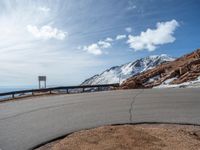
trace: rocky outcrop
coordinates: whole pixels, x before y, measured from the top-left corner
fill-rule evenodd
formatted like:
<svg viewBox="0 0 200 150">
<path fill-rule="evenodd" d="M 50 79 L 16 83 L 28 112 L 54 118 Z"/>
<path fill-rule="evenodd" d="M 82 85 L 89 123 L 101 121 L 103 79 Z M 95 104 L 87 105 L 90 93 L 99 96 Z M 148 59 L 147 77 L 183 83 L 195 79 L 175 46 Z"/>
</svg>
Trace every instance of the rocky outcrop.
<svg viewBox="0 0 200 150">
<path fill-rule="evenodd" d="M 169 84 L 179 84 L 185 82 L 194 80 L 198 77 L 200 76 L 200 49 L 197 49 L 197 50 L 189 54 L 183 56 L 173 61 L 161 64 L 154 68 L 139 74 L 128 79 L 122 83 L 121 87 L 122 89 L 135 88 L 151 88 L 155 86 L 157 86 L 161 84 L 165 81 L 171 79 L 172 79 Z"/>
</svg>

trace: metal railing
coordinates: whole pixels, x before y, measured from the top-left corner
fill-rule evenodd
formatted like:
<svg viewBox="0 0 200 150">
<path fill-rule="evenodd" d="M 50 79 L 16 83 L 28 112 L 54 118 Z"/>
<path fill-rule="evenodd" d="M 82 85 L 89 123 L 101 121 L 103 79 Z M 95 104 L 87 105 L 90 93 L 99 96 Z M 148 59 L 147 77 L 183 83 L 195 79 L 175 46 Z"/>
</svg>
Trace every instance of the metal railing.
<svg viewBox="0 0 200 150">
<path fill-rule="evenodd" d="M 34 95 L 34 93 L 41 92 L 49 92 L 51 95 L 52 91 L 61 90 L 66 90 L 67 95 L 69 92 L 69 90 L 76 89 L 82 89 L 82 92 L 90 91 L 91 90 L 87 90 L 85 89 L 97 88 L 96 92 L 97 91 L 99 91 L 104 88 L 115 87 L 119 87 L 119 84 L 117 83 L 114 84 L 110 84 L 94 85 L 88 85 L 72 86 L 68 86 L 54 87 L 50 88 L 36 89 L 26 90 L 14 91 L 10 92 L 0 93 L 0 96 L 12 96 L 12 98 L 15 98 L 15 95 L 22 95 L 27 93 L 31 93 L 31 95 Z"/>
</svg>

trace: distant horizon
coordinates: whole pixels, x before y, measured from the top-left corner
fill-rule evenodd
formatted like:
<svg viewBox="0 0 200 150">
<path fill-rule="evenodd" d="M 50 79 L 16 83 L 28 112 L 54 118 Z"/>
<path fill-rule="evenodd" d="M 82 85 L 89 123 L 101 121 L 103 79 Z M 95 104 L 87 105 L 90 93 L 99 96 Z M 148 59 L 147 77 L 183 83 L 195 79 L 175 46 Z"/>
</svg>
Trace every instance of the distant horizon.
<svg viewBox="0 0 200 150">
<path fill-rule="evenodd" d="M 103 1 L 81 0 L 77 2 L 71 0 L 67 1 L 59 0 L 48 0 L 44 1 L 22 0 L 18 1 L 10 0 L 2 0 L 0 3 L 0 41 L 1 39 L 0 48 L 0 71 L 0 86 L 37 86 L 37 76 L 42 75 L 47 75 L 47 84 L 52 86 L 63 85 L 77 85 L 81 83 L 86 79 L 111 67 L 130 62 L 148 56 L 166 54 L 173 57 L 178 57 L 191 52 L 199 48 L 200 22 L 199 18 L 200 14 L 199 8 L 200 1 L 196 0 L 152 0 L 148 1 L 144 0 L 127 0 L 121 1 L 115 0 Z"/>
</svg>

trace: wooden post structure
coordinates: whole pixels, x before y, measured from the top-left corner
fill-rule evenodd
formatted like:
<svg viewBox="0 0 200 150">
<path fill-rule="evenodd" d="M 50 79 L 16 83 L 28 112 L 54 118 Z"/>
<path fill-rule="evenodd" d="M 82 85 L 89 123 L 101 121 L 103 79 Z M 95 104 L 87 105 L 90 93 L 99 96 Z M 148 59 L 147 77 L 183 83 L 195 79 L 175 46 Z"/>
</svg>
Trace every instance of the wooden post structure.
<svg viewBox="0 0 200 150">
<path fill-rule="evenodd" d="M 38 76 L 39 85 L 39 89 L 41 89 L 42 88 L 41 83 L 42 82 L 44 82 L 44 88 L 46 88 L 46 76 Z"/>
</svg>

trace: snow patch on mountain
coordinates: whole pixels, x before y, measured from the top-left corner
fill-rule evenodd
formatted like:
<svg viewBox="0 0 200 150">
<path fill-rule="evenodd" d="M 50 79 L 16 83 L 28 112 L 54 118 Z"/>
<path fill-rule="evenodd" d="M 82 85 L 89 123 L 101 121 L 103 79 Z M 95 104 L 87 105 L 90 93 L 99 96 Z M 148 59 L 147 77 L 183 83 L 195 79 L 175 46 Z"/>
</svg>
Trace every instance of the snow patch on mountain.
<svg viewBox="0 0 200 150">
<path fill-rule="evenodd" d="M 176 78 L 172 78 L 165 81 L 165 82 L 158 86 L 152 87 L 155 88 L 200 88 L 200 76 L 195 80 L 186 82 L 179 84 L 171 84 L 169 83 L 175 79 Z"/>
</svg>

